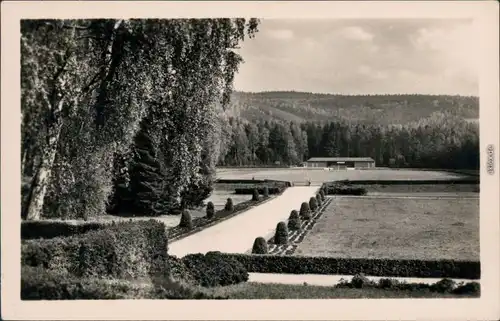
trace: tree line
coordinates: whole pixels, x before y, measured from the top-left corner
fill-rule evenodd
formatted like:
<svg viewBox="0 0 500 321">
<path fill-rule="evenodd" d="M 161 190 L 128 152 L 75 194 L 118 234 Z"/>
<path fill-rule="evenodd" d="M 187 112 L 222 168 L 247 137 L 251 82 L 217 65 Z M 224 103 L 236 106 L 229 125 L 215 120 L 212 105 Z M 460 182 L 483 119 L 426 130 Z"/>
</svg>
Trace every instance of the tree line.
<svg viewBox="0 0 500 321">
<path fill-rule="evenodd" d="M 218 160 L 218 166 L 271 165 L 277 164 L 286 165 L 298 165 L 311 157 L 372 157 L 378 166 L 390 166 L 419 168 L 466 169 L 479 169 L 479 128 L 477 123 L 468 122 L 462 118 L 446 112 L 435 112 L 428 117 L 407 124 L 389 125 L 352 123 L 346 120 L 338 120 L 326 122 L 309 122 L 301 123 L 278 121 L 263 121 L 252 123 L 240 118 L 231 118 L 224 129 L 228 140 L 222 142 L 221 153 Z"/>
</svg>

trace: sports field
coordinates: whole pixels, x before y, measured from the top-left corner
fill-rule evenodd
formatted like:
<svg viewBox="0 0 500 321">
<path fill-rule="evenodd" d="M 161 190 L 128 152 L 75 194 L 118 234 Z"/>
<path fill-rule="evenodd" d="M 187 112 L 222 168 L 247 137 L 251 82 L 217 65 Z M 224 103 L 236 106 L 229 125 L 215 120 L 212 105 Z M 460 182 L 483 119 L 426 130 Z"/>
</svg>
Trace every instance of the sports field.
<svg viewBox="0 0 500 321">
<path fill-rule="evenodd" d="M 297 249 L 294 255 L 347 257 L 354 258 L 427 259 L 479 260 L 479 198 L 450 198 L 400 197 L 335 197 L 323 215 Z"/>
<path fill-rule="evenodd" d="M 269 179 L 289 181 L 310 181 L 314 183 L 319 183 L 337 180 L 432 180 L 441 180 L 460 179 L 466 176 L 460 174 L 441 171 L 419 170 L 406 169 L 398 170 L 385 169 L 367 170 L 334 170 L 330 171 L 322 169 L 292 168 L 240 168 L 236 169 L 217 169 L 217 178 L 222 179 Z"/>
</svg>

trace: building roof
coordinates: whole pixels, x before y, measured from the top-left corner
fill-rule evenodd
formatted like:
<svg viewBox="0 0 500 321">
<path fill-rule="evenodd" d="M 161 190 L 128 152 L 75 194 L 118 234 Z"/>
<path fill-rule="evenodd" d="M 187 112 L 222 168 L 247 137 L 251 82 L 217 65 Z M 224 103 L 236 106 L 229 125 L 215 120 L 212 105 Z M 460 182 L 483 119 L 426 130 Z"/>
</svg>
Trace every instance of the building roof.
<svg viewBox="0 0 500 321">
<path fill-rule="evenodd" d="M 307 162 L 328 162 L 332 161 L 341 162 L 374 162 L 374 160 L 370 157 L 312 157 L 314 158 L 310 158 Z"/>
</svg>

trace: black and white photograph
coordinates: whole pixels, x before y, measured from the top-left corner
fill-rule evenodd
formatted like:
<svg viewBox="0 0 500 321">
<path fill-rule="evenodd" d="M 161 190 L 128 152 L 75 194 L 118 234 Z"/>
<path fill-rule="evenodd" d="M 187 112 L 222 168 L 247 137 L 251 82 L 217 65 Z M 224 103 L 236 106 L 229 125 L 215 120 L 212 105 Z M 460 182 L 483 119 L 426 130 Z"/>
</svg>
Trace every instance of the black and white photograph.
<svg viewBox="0 0 500 321">
<path fill-rule="evenodd" d="M 498 118 L 498 96 L 498 82 L 488 92 L 482 76 L 485 43 L 493 42 L 491 57 L 498 56 L 498 40 L 485 35 L 479 15 L 405 16 L 365 14 L 341 16 L 283 15 L 287 1 L 266 6 L 282 15 L 267 14 L 263 2 L 223 13 L 170 15 L 167 9 L 188 4 L 179 2 L 156 6 L 151 1 L 137 17 L 111 10 L 120 6 L 120 0 L 101 10 L 97 1 L 93 16 L 55 14 L 19 16 L 12 31 L 15 77 L 2 75 L 2 129 L 9 113 L 15 137 L 2 130 L 2 164 L 8 139 L 14 155 L 2 169 L 2 232 L 16 229 L 14 244 L 2 237 L 2 297 L 6 279 L 15 284 L 16 314 L 24 304 L 78 302 L 78 309 L 89 310 L 94 301 L 102 309 L 117 310 L 112 301 L 131 307 L 145 300 L 163 310 L 162 318 L 173 318 L 168 304 L 185 304 L 183 309 L 195 310 L 198 301 L 207 309 L 241 301 L 241 313 L 264 299 L 267 309 L 302 309 L 301 314 L 273 316 L 277 318 L 321 318 L 307 303 L 322 299 L 324 320 L 340 317 L 334 310 L 370 303 L 382 309 L 378 302 L 404 302 L 408 306 L 428 302 L 446 314 L 445 302 L 456 308 L 492 304 L 482 315 L 498 316 L 498 257 L 489 247 L 498 250 Z M 497 2 L 477 1 L 477 12 L 490 13 L 489 20 L 498 23 Z M 3 269 L 14 261 L 18 269 L 15 283 Z M 4 104 L 4 81 L 17 91 L 8 93 L 14 105 Z M 194 318 L 193 311 L 176 312 L 175 319 Z M 32 318 L 57 318 L 53 311 L 38 315 L 32 310 Z M 302 7 L 321 13 L 319 1 Z M 409 310 L 397 312 L 400 319 L 413 317 Z M 2 316 L 16 318 L 3 303 Z M 253 318 L 234 311 L 234 319 Z M 4 258 L 6 247 L 17 256 Z M 106 318 L 95 310 L 86 316 Z M 375 318 L 378 314 L 366 312 L 364 319 Z M 490 61 L 491 67 L 498 72 L 498 61 Z M 6 201 L 17 204 L 5 211 Z"/>
</svg>

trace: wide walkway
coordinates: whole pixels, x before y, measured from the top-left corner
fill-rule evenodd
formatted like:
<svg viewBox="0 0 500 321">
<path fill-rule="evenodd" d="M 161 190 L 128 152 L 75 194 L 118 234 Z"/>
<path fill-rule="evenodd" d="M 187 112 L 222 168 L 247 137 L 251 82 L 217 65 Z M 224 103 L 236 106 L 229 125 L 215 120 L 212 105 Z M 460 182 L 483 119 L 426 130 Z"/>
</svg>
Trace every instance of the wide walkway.
<svg viewBox="0 0 500 321">
<path fill-rule="evenodd" d="M 325 275 L 303 274 L 285 274 L 263 273 L 249 273 L 249 282 L 264 283 L 293 284 L 302 284 L 306 283 L 309 285 L 330 286 L 338 284 L 342 279 L 351 281 L 352 276 L 346 275 Z M 421 283 L 432 284 L 441 280 L 441 278 L 423 278 L 389 277 L 391 279 L 409 283 Z M 473 281 L 478 282 L 480 280 L 452 279 L 457 282 L 469 282 Z M 378 282 L 382 277 L 367 276 L 368 279 Z"/>
<path fill-rule="evenodd" d="M 244 253 L 251 249 L 255 238 L 261 236 L 267 238 L 272 236 L 278 223 L 287 219 L 293 209 L 299 210 L 301 203 L 305 201 L 309 201 L 310 197 L 315 195 L 320 186 L 303 186 L 299 187 L 290 187 L 285 190 L 283 194 L 234 217 L 203 230 L 192 235 L 169 244 L 169 254 L 181 257 L 193 253 L 205 253 L 211 251 L 218 251 L 228 253 Z"/>
</svg>

